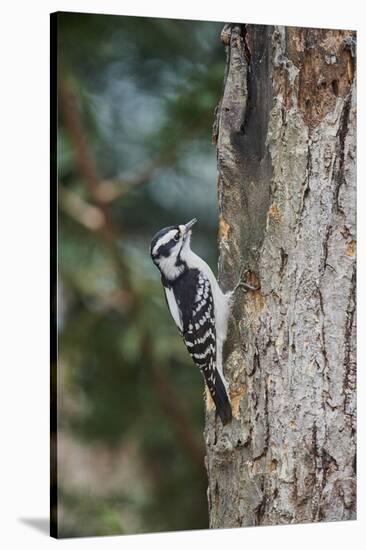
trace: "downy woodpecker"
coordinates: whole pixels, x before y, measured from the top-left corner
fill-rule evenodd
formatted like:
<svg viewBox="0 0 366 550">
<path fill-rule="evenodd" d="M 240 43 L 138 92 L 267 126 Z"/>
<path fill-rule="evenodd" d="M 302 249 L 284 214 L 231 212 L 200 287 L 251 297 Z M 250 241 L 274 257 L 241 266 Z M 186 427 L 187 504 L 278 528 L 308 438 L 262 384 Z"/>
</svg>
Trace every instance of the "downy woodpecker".
<svg viewBox="0 0 366 550">
<path fill-rule="evenodd" d="M 150 253 L 153 261 L 160 271 L 167 304 L 174 321 L 177 326 L 187 348 L 195 363 L 201 371 L 222 422 L 225 426 L 232 418 L 232 413 L 227 383 L 223 373 L 223 345 L 226 339 L 229 313 L 234 291 L 223 294 L 212 271 L 205 261 L 195 254 L 190 247 L 191 229 L 197 220 L 195 218 L 186 224 L 167 227 L 159 231 L 152 239 Z"/>
</svg>

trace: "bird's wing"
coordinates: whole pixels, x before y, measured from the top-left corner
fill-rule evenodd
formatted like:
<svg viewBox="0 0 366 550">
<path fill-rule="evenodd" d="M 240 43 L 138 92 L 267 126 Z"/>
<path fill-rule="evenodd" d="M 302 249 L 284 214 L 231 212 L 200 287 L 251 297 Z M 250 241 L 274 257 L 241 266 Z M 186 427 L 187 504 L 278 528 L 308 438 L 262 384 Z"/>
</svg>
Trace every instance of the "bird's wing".
<svg viewBox="0 0 366 550">
<path fill-rule="evenodd" d="M 221 419 L 225 425 L 231 418 L 231 408 L 225 387 L 216 366 L 216 355 L 217 353 L 216 342 L 215 314 L 213 297 L 210 282 L 201 272 L 197 278 L 195 298 L 189 313 L 184 320 L 184 329 L 182 335 L 186 346 L 195 363 L 201 371 Z"/>
</svg>

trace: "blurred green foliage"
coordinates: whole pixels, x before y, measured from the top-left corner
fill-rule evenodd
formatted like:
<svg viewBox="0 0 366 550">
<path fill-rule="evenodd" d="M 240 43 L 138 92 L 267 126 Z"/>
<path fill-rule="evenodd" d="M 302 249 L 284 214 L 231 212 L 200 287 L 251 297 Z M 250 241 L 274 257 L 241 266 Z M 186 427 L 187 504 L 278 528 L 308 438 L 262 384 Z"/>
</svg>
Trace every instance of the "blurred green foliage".
<svg viewBox="0 0 366 550">
<path fill-rule="evenodd" d="M 219 38 L 222 25 L 218 23 L 83 14 L 59 13 L 58 22 L 59 87 L 71 97 L 75 118 L 68 117 L 60 98 L 58 139 L 59 223 L 59 362 L 58 366 L 59 424 L 59 536 L 75 536 L 204 528 L 208 527 L 203 435 L 203 384 L 198 369 L 194 368 L 168 312 L 158 274 L 149 257 L 149 242 L 159 228 L 198 217 L 193 246 L 216 270 L 216 152 L 210 143 L 214 109 L 220 96 L 225 60 Z M 116 192 L 114 198 L 97 195 L 109 183 Z M 89 181 L 94 170 L 97 183 Z"/>
</svg>

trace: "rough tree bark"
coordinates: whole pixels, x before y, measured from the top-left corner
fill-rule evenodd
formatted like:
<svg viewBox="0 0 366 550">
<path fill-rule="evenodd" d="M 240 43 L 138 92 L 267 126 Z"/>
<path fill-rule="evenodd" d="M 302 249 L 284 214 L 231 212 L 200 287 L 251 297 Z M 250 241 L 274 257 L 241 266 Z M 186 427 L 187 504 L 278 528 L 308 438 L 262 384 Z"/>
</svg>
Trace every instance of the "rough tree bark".
<svg viewBox="0 0 366 550">
<path fill-rule="evenodd" d="M 238 290 L 225 353 L 225 373 L 229 382 L 234 418 L 224 429 L 208 403 L 205 434 L 210 524 L 211 528 L 351 519 L 355 519 L 356 493 L 355 457 L 356 447 L 355 398 L 356 372 L 355 332 L 356 110 L 355 79 L 355 32 L 233 24 L 224 27 L 221 37 L 228 54 L 223 93 L 214 122 L 214 140 L 217 144 L 218 169 L 220 281 L 224 289 L 233 288 L 242 267 L 248 269 L 247 280 L 261 289 L 245 293 Z"/>
</svg>

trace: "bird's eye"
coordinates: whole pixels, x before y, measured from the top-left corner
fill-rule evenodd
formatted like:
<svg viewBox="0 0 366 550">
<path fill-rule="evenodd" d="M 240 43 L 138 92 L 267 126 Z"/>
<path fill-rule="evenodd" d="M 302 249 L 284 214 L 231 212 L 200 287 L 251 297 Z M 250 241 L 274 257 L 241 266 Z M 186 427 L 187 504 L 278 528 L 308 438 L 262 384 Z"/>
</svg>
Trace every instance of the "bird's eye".
<svg viewBox="0 0 366 550">
<path fill-rule="evenodd" d="M 178 231 L 174 237 L 174 241 L 179 241 L 180 237 L 180 235 Z"/>
</svg>

